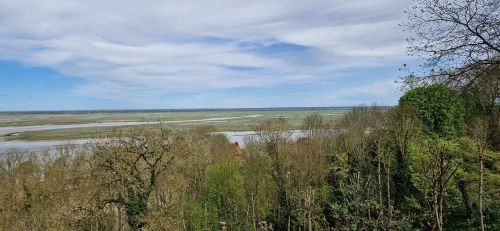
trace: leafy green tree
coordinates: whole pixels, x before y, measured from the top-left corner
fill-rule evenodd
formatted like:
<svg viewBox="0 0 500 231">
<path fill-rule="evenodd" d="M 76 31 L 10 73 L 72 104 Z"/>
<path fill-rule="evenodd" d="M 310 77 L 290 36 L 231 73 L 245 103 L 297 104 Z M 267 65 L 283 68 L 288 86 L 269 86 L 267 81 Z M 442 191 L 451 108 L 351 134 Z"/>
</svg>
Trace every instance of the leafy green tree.
<svg viewBox="0 0 500 231">
<path fill-rule="evenodd" d="M 443 230 L 444 224 L 449 222 L 444 220 L 448 208 L 452 208 L 455 204 L 462 204 L 455 201 L 459 199 L 459 191 L 455 179 L 464 174 L 462 152 L 457 142 L 445 140 L 441 138 L 427 138 L 411 144 L 409 155 L 411 160 L 411 180 L 413 185 L 419 192 L 420 194 L 406 195 L 408 201 L 413 202 L 409 204 L 421 210 L 421 215 L 422 225 L 427 229 L 432 229 Z"/>
<path fill-rule="evenodd" d="M 248 206 L 249 214 L 247 218 L 247 223 L 251 223 L 253 225 L 247 225 L 257 231 L 257 225 L 259 221 L 265 221 L 271 208 L 273 190 L 272 192 L 271 188 L 272 186 L 271 177 L 269 173 L 270 164 L 269 157 L 259 152 L 258 153 L 259 145 L 255 140 L 247 139 L 245 147 L 246 155 L 244 164 L 242 167 L 242 172 L 244 179 L 245 189 Z"/>
<path fill-rule="evenodd" d="M 294 206 L 290 193 L 291 183 L 290 175 L 291 171 L 291 151 L 290 147 L 291 127 L 287 120 L 283 118 L 278 118 L 265 121 L 253 127 L 257 134 L 257 138 L 263 145 L 262 151 L 270 158 L 270 174 L 276 190 L 275 197 L 276 206 L 273 208 L 272 221 L 276 228 L 282 230 L 290 229 L 293 224 L 297 222 L 293 212 Z"/>
<path fill-rule="evenodd" d="M 391 197 L 390 192 L 387 192 L 387 207 L 389 215 L 392 213 L 391 199 L 393 198 L 395 207 L 403 211 L 407 211 L 406 205 L 405 196 L 411 193 L 414 189 L 411 184 L 410 179 L 408 150 L 410 144 L 422 135 L 422 125 L 414 106 L 401 105 L 389 110 L 385 115 L 384 127 L 387 133 L 387 137 L 384 140 L 388 150 L 384 163 L 387 176 L 387 188 L 394 186 L 394 196 Z M 392 217 L 390 215 L 387 221 L 390 225 Z M 389 182 L 392 178 L 392 183 Z"/>
<path fill-rule="evenodd" d="M 431 135 L 435 135 L 439 137 L 453 136 L 462 134 L 464 126 L 464 110 L 463 105 L 460 99 L 454 91 L 445 86 L 437 84 L 428 86 L 415 88 L 406 92 L 399 100 L 399 106 L 414 106 L 419 116 L 426 128 L 427 133 Z"/>
<path fill-rule="evenodd" d="M 226 222 L 227 227 L 231 230 L 237 230 L 243 227 L 244 216 L 246 212 L 245 206 L 246 202 L 243 177 L 237 165 L 228 161 L 208 166 L 206 170 L 206 180 L 202 190 L 201 195 L 197 203 L 190 205 L 190 211 L 188 211 L 192 230 L 217 230 L 219 227 L 219 222 Z"/>
</svg>

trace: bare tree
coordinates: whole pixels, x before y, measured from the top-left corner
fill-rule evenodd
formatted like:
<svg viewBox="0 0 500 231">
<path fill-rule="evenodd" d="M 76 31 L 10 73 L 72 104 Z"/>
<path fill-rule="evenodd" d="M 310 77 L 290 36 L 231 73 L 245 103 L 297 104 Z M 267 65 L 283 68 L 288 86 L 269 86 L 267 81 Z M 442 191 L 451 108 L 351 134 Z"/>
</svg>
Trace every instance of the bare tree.
<svg viewBox="0 0 500 231">
<path fill-rule="evenodd" d="M 181 134 L 172 133 L 168 130 L 161 128 L 158 130 L 146 127 L 142 127 L 128 133 L 112 135 L 95 144 L 93 148 L 93 166 L 92 173 L 96 183 L 97 189 L 96 196 L 102 207 L 113 206 L 123 207 L 127 215 L 127 220 L 131 229 L 141 229 L 146 225 L 144 221 L 151 209 L 149 203 L 156 189 L 160 183 L 160 178 L 164 178 L 168 173 L 172 171 L 174 163 L 178 158 L 185 155 L 188 151 L 187 143 Z M 168 200 L 160 198 L 160 204 L 167 204 Z"/>
<path fill-rule="evenodd" d="M 486 78 L 482 73 L 497 68 L 500 64 L 500 0 L 414 0 L 415 5 L 406 12 L 409 21 L 403 25 L 406 30 L 414 34 L 413 38 L 408 39 L 409 44 L 408 51 L 410 55 L 419 56 L 426 60 L 423 74 L 418 75 L 413 73 L 404 78 L 404 82 L 411 87 L 417 84 L 438 82 L 447 84 L 464 86 L 473 85 L 480 78 Z"/>
</svg>

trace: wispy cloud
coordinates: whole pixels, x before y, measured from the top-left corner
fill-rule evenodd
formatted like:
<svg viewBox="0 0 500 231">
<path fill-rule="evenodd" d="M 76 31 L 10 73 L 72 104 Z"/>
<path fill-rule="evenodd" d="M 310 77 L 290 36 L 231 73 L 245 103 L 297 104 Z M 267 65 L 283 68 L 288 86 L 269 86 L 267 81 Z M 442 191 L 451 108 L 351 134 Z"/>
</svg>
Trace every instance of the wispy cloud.
<svg viewBox="0 0 500 231">
<path fill-rule="evenodd" d="M 387 101 L 394 102 L 399 94 L 398 86 L 394 81 L 388 80 L 379 80 L 381 81 L 370 82 L 360 86 L 355 86 L 349 87 L 326 93 L 323 98 L 332 102 L 335 102 L 339 105 L 349 106 L 362 105 L 369 105 L 375 103 L 382 105 L 387 105 Z"/>
<path fill-rule="evenodd" d="M 83 95 L 111 98 L 141 97 L 145 99 L 165 94 L 188 93 L 240 88 L 257 88 L 278 86 L 284 84 L 299 84 L 326 81 L 332 82 L 340 72 L 348 69 L 395 65 L 404 59 L 404 35 L 397 26 L 402 19 L 402 11 L 408 5 L 408 1 L 394 0 L 344 1 L 330 0 L 306 1 L 148 1 L 102 1 L 96 0 L 78 1 L 62 0 L 46 1 L 30 0 L 22 1 L 0 0 L 0 60 L 16 61 L 28 65 L 47 67 L 66 76 L 83 78 L 88 81 L 71 90 Z M 362 92 L 363 87 L 344 91 Z M 385 88 L 394 86 L 384 85 L 380 91 L 386 92 Z M 349 97 L 349 93 L 335 96 Z"/>
</svg>

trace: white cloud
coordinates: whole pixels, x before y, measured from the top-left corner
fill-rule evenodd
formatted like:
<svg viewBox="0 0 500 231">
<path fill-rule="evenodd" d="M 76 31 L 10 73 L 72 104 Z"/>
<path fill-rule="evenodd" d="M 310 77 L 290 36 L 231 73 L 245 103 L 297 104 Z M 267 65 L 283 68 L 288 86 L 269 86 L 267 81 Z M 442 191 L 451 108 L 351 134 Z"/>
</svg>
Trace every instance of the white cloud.
<svg viewBox="0 0 500 231">
<path fill-rule="evenodd" d="M 321 80 L 328 76 L 333 79 L 338 71 L 347 68 L 392 65 L 399 63 L 404 56 L 404 35 L 396 25 L 403 19 L 402 11 L 408 5 L 408 1 L 392 0 L 341 1 L 332 0 L 302 1 L 159 1 L 106 1 L 96 0 L 78 1 L 62 0 L 32 1 L 0 0 L 0 60 L 13 60 L 29 65 L 47 67 L 63 74 L 87 79 L 87 83 L 72 90 L 81 94 L 109 98 L 130 96 L 135 92 L 145 92 L 157 94 L 251 87 L 270 87 L 285 83 L 290 84 Z M 271 49 L 273 44 L 285 43 L 304 47 L 308 52 L 289 52 L 281 55 L 244 48 L 241 43 L 256 43 L 264 49 Z"/>
</svg>

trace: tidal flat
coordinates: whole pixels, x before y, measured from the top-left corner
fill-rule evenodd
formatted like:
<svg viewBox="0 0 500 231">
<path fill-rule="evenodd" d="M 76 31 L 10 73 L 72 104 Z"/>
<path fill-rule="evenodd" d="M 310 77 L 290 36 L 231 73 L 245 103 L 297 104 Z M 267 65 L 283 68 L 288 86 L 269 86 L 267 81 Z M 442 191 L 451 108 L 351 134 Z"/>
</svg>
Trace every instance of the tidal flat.
<svg viewBox="0 0 500 231">
<path fill-rule="evenodd" d="M 76 143 L 81 144 L 86 140 L 98 137 L 117 130 L 127 130 L 139 125 L 164 126 L 173 130 L 191 129 L 203 126 L 211 126 L 218 132 L 224 133 L 230 141 L 237 141 L 242 143 L 245 136 L 241 135 L 252 131 L 254 126 L 263 121 L 274 118 L 286 118 L 294 130 L 300 129 L 300 125 L 306 116 L 317 113 L 327 120 L 335 120 L 352 109 L 348 108 L 268 108 L 266 109 L 243 109 L 199 110 L 185 111 L 181 110 L 175 111 L 98 111 L 56 112 L 16 112 L 0 113 L 0 149 L 17 148 L 37 148 Z"/>
</svg>

